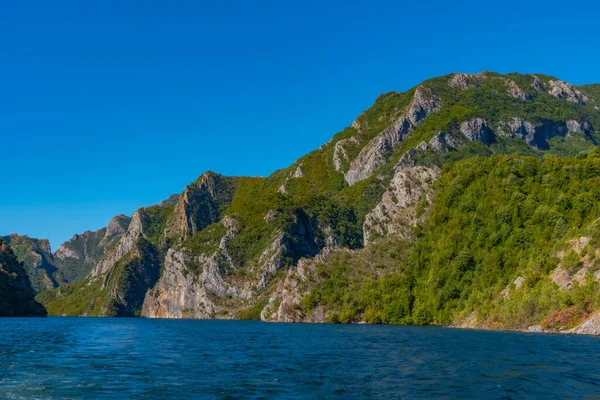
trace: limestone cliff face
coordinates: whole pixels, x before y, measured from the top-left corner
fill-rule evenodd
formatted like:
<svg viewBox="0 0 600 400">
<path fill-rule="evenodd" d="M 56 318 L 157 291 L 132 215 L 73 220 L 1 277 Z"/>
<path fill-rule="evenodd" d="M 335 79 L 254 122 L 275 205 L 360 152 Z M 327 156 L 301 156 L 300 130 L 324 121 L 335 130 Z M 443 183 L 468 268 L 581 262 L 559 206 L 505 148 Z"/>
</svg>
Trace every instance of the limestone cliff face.
<svg viewBox="0 0 600 400">
<path fill-rule="evenodd" d="M 195 318 L 199 319 L 232 317 L 231 315 L 221 313 L 225 308 L 215 299 L 222 298 L 227 298 L 237 301 L 248 299 L 252 294 L 248 287 L 236 285 L 226 280 L 227 275 L 234 273 L 237 269 L 232 260 L 228 250 L 229 241 L 237 233 L 237 222 L 231 218 L 225 218 L 221 223 L 227 230 L 225 234 L 220 240 L 218 248 L 211 254 L 203 254 L 196 256 L 192 256 L 183 248 L 179 250 L 169 249 L 166 256 L 164 271 L 156 286 L 147 292 L 143 305 L 142 316 L 150 318 Z"/>
<path fill-rule="evenodd" d="M 389 161 L 392 154 L 397 145 L 410 136 L 415 126 L 430 114 L 438 110 L 441 106 L 441 100 L 433 93 L 431 89 L 425 86 L 421 86 L 416 89 L 413 100 L 406 112 L 395 120 L 393 124 L 379 134 L 373 139 L 363 148 L 355 159 L 351 161 L 350 166 L 345 175 L 346 182 L 351 186 L 371 176 L 372 174 Z M 338 159 L 345 156 L 340 150 Z"/>
<path fill-rule="evenodd" d="M 493 134 L 486 121 L 480 118 L 476 118 L 471 120 L 465 121 L 460 124 L 460 131 L 468 140 L 473 141 L 479 141 L 488 144 L 493 141 Z"/>
<path fill-rule="evenodd" d="M 566 82 L 558 80 L 550 80 L 548 92 L 552 95 L 557 98 L 562 99 L 582 105 L 586 104 L 589 100 L 589 98 L 576 89 L 570 84 Z"/>
<path fill-rule="evenodd" d="M 239 224 L 233 217 L 225 217 L 220 222 L 227 230 L 221 238 L 217 249 L 212 252 L 194 255 L 184 246 L 177 249 L 169 249 L 165 258 L 164 271 L 156 286 L 148 292 L 144 301 L 142 316 L 150 318 L 235 318 L 235 312 L 251 302 L 253 297 L 268 286 L 277 272 L 286 267 L 286 263 L 299 257 L 317 254 L 326 241 L 317 239 L 316 228 L 311 225 L 305 215 L 292 215 L 292 223 L 289 229 L 284 232 L 277 232 L 272 241 L 265 249 L 257 261 L 243 267 L 236 265 L 230 253 L 229 244 L 238 232 Z M 267 215 L 266 219 L 275 217 Z"/>
<path fill-rule="evenodd" d="M 136 241 L 143 236 L 144 216 L 139 210 L 134 213 L 127 229 L 122 235 L 118 242 L 107 255 L 96 264 L 91 270 L 90 275 L 93 278 L 97 277 L 110 271 L 120 259 L 132 250 Z"/>
<path fill-rule="evenodd" d="M 516 117 L 511 120 L 500 122 L 496 130 L 498 135 L 504 137 L 516 137 L 524 140 L 529 146 L 538 150 L 547 150 L 549 147 L 549 140 L 554 137 L 567 137 L 573 133 L 581 133 L 589 137 L 593 132 L 592 126 L 586 121 L 567 120 L 565 121 L 553 121 L 549 120 L 534 122 L 521 118 Z"/>
<path fill-rule="evenodd" d="M 366 246 L 377 237 L 382 237 L 388 235 L 397 235 L 402 238 L 407 239 L 414 237 L 411 229 L 424 219 L 425 211 L 432 202 L 433 192 L 433 185 L 439 174 L 439 169 L 420 166 L 406 166 L 400 165 L 396 170 L 389 187 L 376 207 L 366 216 L 363 228 Z"/>
<path fill-rule="evenodd" d="M 313 257 L 305 258 L 300 259 L 295 268 L 287 270 L 285 276 L 277 285 L 275 289 L 269 298 L 267 304 L 263 309 L 260 316 L 262 321 L 270 322 L 293 323 L 303 322 L 310 323 L 323 323 L 326 319 L 326 311 L 322 308 L 318 307 L 308 315 L 303 312 L 301 303 L 303 298 L 307 295 L 314 284 L 320 280 L 316 269 L 317 264 L 327 259 L 334 250 L 334 247 L 326 247 L 317 255 Z M 338 251 L 348 251 L 339 249 Z"/>
<path fill-rule="evenodd" d="M 192 184 L 188 186 L 175 204 L 173 213 L 168 223 L 165 232 L 165 237 L 181 237 L 190 236 L 195 234 L 207 226 L 218 221 L 223 208 L 227 206 L 231 201 L 234 191 L 236 179 L 219 175 L 212 172 L 207 172 Z"/>
<path fill-rule="evenodd" d="M 45 316 L 46 312 L 43 306 L 35 301 L 33 290 L 26 272 L 22 264 L 20 263 L 8 244 L 0 237 L 0 316 L 4 317 L 9 316 Z"/>
<path fill-rule="evenodd" d="M 54 259 L 55 263 L 62 273 L 66 281 L 70 282 L 84 279 L 90 273 L 92 269 L 105 255 L 111 251 L 128 229 L 131 218 L 124 215 L 119 215 L 112 218 L 107 227 L 93 232 L 88 230 L 82 234 L 76 234 L 68 241 L 64 243 L 58 248 L 54 254 Z"/>
</svg>

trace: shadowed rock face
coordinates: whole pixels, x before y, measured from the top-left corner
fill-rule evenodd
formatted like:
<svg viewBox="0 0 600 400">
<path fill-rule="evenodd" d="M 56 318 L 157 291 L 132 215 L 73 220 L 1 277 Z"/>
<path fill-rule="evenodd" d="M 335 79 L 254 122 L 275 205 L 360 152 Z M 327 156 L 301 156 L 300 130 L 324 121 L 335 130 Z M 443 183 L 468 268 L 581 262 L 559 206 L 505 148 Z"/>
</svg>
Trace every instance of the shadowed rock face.
<svg viewBox="0 0 600 400">
<path fill-rule="evenodd" d="M 484 120 L 480 118 L 477 118 L 472 120 L 463 122 L 460 126 L 460 130 L 467 139 L 471 141 L 477 141 L 482 142 L 486 144 L 491 144 L 493 141 L 493 133 Z"/>
<path fill-rule="evenodd" d="M 46 312 L 43 306 L 35 301 L 33 290 L 22 264 L 20 263 L 10 247 L 4 240 L 0 238 L 0 316 L 45 316 Z"/>
<path fill-rule="evenodd" d="M 30 280 L 33 288 L 37 292 L 54 288 L 66 281 L 55 261 L 51 250 L 49 241 L 45 239 L 37 239 L 19 235 L 11 234 L 11 235 L 3 237 L 4 241 L 8 243 L 19 260 L 23 265 Z"/>
<path fill-rule="evenodd" d="M 165 233 L 165 237 L 176 236 L 184 236 L 193 235 L 207 226 L 213 223 L 218 222 L 220 214 L 223 208 L 230 203 L 234 192 L 235 182 L 235 178 L 225 177 L 211 172 L 207 172 L 200 177 L 196 182 L 188 186 L 175 204 L 175 208 Z"/>
<path fill-rule="evenodd" d="M 524 140 L 531 147 L 540 150 L 549 150 L 549 139 L 556 137 L 566 137 L 571 133 L 584 133 L 592 143 L 596 141 L 589 135 L 592 133 L 592 126 L 587 122 L 581 122 L 573 120 L 568 120 L 564 122 L 557 122 L 548 120 L 534 123 L 521 118 L 514 118 L 510 121 L 504 121 L 499 124 L 497 131 L 499 136 L 516 137 Z"/>
<path fill-rule="evenodd" d="M 156 283 L 160 276 L 160 265 L 161 261 L 157 249 L 150 243 L 143 239 L 136 242 L 134 247 L 125 258 L 121 259 L 105 278 L 105 284 L 110 292 L 110 299 L 112 300 L 106 307 L 104 314 L 124 317 L 139 316 L 139 312 L 142 308 L 146 294 Z"/>
</svg>

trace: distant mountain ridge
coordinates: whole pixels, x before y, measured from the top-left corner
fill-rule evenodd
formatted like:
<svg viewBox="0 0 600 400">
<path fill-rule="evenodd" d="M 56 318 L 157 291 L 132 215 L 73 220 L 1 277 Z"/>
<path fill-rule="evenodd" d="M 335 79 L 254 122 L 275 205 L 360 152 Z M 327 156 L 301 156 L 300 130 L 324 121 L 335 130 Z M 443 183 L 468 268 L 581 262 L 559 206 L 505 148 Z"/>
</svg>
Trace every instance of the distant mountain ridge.
<svg viewBox="0 0 600 400">
<path fill-rule="evenodd" d="M 84 279 L 92 269 L 118 242 L 129 226 L 131 218 L 124 215 L 120 215 L 112 218 L 107 227 L 94 232 L 88 230 L 82 234 L 77 234 L 58 248 L 56 252 L 52 252 L 48 239 L 37 239 L 15 234 L 2 237 L 12 248 L 18 259 L 24 266 L 35 291 L 38 292 L 55 288 L 66 283 Z"/>
<path fill-rule="evenodd" d="M 267 321 L 358 322 L 461 324 L 470 313 L 490 310 L 513 296 L 501 297 L 500 292 L 519 274 L 534 287 L 552 281 L 547 272 L 537 281 L 527 277 L 527 266 L 510 264 L 489 273 L 489 259 L 480 258 L 479 248 L 484 242 L 474 242 L 471 249 L 450 248 L 443 265 L 457 265 L 454 272 L 419 252 L 446 221 L 437 214 L 443 201 L 451 212 L 455 196 L 462 196 L 473 180 L 469 173 L 469 160 L 480 160 L 478 165 L 487 165 L 485 159 L 516 166 L 514 174 L 498 168 L 507 185 L 522 185 L 522 191 L 543 189 L 520 179 L 546 179 L 546 185 L 564 182 L 561 171 L 529 161 L 564 157 L 565 168 L 594 170 L 600 123 L 599 85 L 576 86 L 547 75 L 500 74 L 488 72 L 478 74 L 453 74 L 428 80 L 404 93 L 392 92 L 382 95 L 349 126 L 324 145 L 267 178 L 225 177 L 208 171 L 170 201 L 137 210 L 115 246 L 106 250 L 85 280 L 38 295 L 51 314 L 140 316 L 172 318 L 260 318 Z M 566 236 L 554 236 L 556 252 L 597 213 L 593 206 L 584 216 L 548 203 L 555 224 L 564 220 Z M 559 302 L 528 318 L 526 323 L 537 324 L 564 309 Z M 580 187 L 571 196 L 595 196 L 593 191 L 587 192 L 594 173 L 575 177 Z M 491 280 L 473 291 L 468 271 L 485 270 Z M 515 225 L 522 217 L 505 218 L 506 235 L 496 245 L 503 246 L 520 227 Z M 549 168 L 549 178 L 517 169 L 521 163 L 536 171 Z M 466 198 L 463 213 L 471 213 L 484 206 Z M 489 327 L 490 315 L 479 314 L 471 325 Z M 502 328 L 515 327 L 524 322 L 513 316 L 502 321 Z M 455 195 L 450 195 L 444 185 L 452 178 L 457 173 Z M 587 310 L 571 323 L 582 322 L 589 314 Z M 522 256 L 536 253 L 536 248 L 527 247 Z M 554 250 L 537 248 L 549 257 Z M 539 228 L 546 229 L 540 220 L 532 219 Z M 430 281 L 415 271 L 433 275 Z M 482 293 L 490 293 L 489 300 L 481 301 Z M 376 293 L 369 306 L 363 301 Z M 560 268 L 561 259 L 556 257 L 555 268 Z M 493 173 L 494 167 L 478 174 Z M 445 286 L 444 282 L 452 282 L 454 289 Z M 436 267 L 441 281 L 435 281 Z M 557 298 L 572 292 L 556 293 Z"/>
<path fill-rule="evenodd" d="M 77 281 L 85 278 L 96 264 L 116 245 L 129 226 L 131 218 L 124 215 L 119 215 L 112 218 L 107 227 L 94 232 L 88 231 L 81 234 L 76 234 L 69 240 L 61 245 L 54 254 L 54 258 L 63 275 L 68 282 Z"/>
</svg>

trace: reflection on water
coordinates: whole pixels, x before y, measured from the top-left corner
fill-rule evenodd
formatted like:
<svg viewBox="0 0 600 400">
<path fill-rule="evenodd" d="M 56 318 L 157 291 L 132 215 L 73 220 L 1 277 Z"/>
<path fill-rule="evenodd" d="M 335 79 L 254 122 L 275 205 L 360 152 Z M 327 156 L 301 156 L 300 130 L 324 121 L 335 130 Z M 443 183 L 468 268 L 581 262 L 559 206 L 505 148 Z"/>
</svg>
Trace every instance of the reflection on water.
<svg viewBox="0 0 600 400">
<path fill-rule="evenodd" d="M 0 319 L 0 398 L 144 398 L 148 399 L 189 398 L 447 398 L 575 398 L 600 396 L 600 338 L 587 337 L 469 331 L 438 328 L 373 326 L 292 325 L 234 321 L 194 321 L 94 318 L 48 318 L 44 319 Z"/>
</svg>

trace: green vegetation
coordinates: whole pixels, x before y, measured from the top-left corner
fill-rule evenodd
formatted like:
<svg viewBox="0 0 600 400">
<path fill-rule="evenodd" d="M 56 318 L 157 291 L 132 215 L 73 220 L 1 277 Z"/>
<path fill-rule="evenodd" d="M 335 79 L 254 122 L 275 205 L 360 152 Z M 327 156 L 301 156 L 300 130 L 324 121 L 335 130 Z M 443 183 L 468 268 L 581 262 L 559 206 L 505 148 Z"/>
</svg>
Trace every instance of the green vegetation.
<svg viewBox="0 0 600 400">
<path fill-rule="evenodd" d="M 521 326 L 540 322 L 552 312 L 584 303 L 577 299 L 588 298 L 587 303 L 600 308 L 600 296 L 594 294 L 598 284 L 591 281 L 570 290 L 560 290 L 548 277 L 561 261 L 557 254 L 565 248 L 565 240 L 585 235 L 592 238 L 591 246 L 598 246 L 600 238 L 596 220 L 600 215 L 600 152 L 594 152 L 577 158 L 558 158 L 550 156 L 541 162 L 538 158 L 513 156 L 475 157 L 445 167 L 436 187 L 436 194 L 430 220 L 419 229 L 416 243 L 401 243 L 388 239 L 358 253 L 337 255 L 326 265 L 319 266 L 321 281 L 304 300 L 305 312 L 318 303 L 330 309 L 332 320 L 342 322 L 360 321 L 391 323 L 448 324 L 476 310 L 479 320 L 504 326 Z M 506 299 L 501 298 L 500 292 L 519 275 L 525 276 L 525 286 Z M 563 267 L 572 273 L 580 268 L 577 254 L 568 250 L 562 261 Z"/>
<path fill-rule="evenodd" d="M 174 207 L 173 205 L 164 207 L 156 205 L 138 210 L 144 226 L 145 236 L 150 242 L 156 246 L 161 246 L 163 243 L 163 235 L 169 216 L 173 214 Z"/>
<path fill-rule="evenodd" d="M 600 103 L 600 84 L 589 84 L 591 85 L 587 85 L 579 86 L 578 88 L 581 92 L 587 96 L 592 98 L 593 99 L 598 103 Z"/>
<path fill-rule="evenodd" d="M 159 277 L 161 260 L 158 252 L 152 243 L 142 238 L 138 240 L 132 250 L 118 261 L 107 277 L 90 278 L 77 282 L 69 283 L 56 289 L 43 292 L 37 296 L 37 300 L 45 306 L 50 315 L 58 315 L 77 316 L 81 315 L 96 316 L 136 316 L 140 314 L 146 292 L 155 284 Z"/>
<path fill-rule="evenodd" d="M 0 240 L 0 317 L 13 316 L 46 316 L 46 311 L 39 303 L 35 301 L 33 292 L 27 275 L 22 264 L 20 263 L 10 247 L 1 237 Z"/>
<path fill-rule="evenodd" d="M 196 256 L 204 254 L 205 255 L 212 255 L 219 247 L 220 241 L 225 234 L 227 229 L 222 223 L 216 223 L 206 227 L 206 228 L 196 234 L 197 235 L 190 236 L 184 241 L 183 246 L 188 250 L 190 254 Z"/>
<path fill-rule="evenodd" d="M 57 289 L 45 291 L 37 295 L 36 300 L 45 306 L 48 311 L 49 315 L 61 316 L 59 315 L 74 316 L 86 315 L 91 316 L 101 316 L 103 309 L 108 300 L 108 290 L 102 288 L 102 281 L 98 280 L 92 281 L 86 278 L 85 280 L 66 284 Z"/>
<path fill-rule="evenodd" d="M 584 263 L 582 254 L 569 247 L 568 241 L 584 234 L 592 238 L 587 252 L 600 247 L 600 237 L 593 228 L 599 212 L 600 158 L 593 145 L 599 141 L 600 114 L 592 102 L 582 105 L 553 97 L 547 91 L 534 88 L 532 75 L 486 73 L 484 79 L 475 79 L 467 90 L 450 87 L 451 74 L 423 82 L 440 100 L 442 107 L 419 123 L 399 145 L 381 155 L 388 162 L 367 179 L 349 187 L 343 176 L 350 163 L 368 143 L 408 110 L 416 89 L 384 94 L 349 127 L 338 133 L 331 141 L 267 178 L 249 177 L 231 178 L 208 172 L 186 188 L 179 203 L 140 209 L 144 240 L 118 262 L 102 286 L 96 281 L 67 286 L 38 296 L 52 313 L 103 315 L 138 315 L 145 291 L 155 284 L 168 249 L 184 250 L 189 259 L 184 274 L 200 275 L 202 266 L 198 256 L 215 254 L 228 228 L 220 221 L 227 215 L 235 226 L 226 247 L 235 267 L 223 265 L 223 280 L 244 286 L 261 275 L 260 256 L 276 241 L 281 241 L 282 261 L 278 266 L 292 266 L 302 257 L 314 257 L 328 242 L 352 251 L 337 251 L 317 267 L 318 281 L 302 302 L 301 309 L 308 316 L 316 306 L 324 306 L 331 322 L 366 322 L 396 324 L 451 324 L 476 314 L 480 323 L 504 328 L 537 323 L 553 330 L 572 325 L 600 307 L 595 280 L 587 280 L 561 291 L 549 276 L 559 265 L 570 275 L 596 261 L 590 254 Z M 432 209 L 426 209 L 425 202 L 418 208 L 419 216 L 426 216 L 426 222 L 414 227 L 415 241 L 409 242 L 386 236 L 364 249 L 363 221 L 380 201 L 394 175 L 396 165 L 404 154 L 441 132 L 459 139 L 462 146 L 447 152 L 428 150 L 415 155 L 416 164 L 442 168 Z M 536 149 L 523 139 L 500 134 L 500 126 L 518 117 L 548 129 L 535 137 Z M 461 123 L 474 118 L 483 118 L 495 133 L 488 143 L 470 142 L 459 132 Z M 239 312 L 238 318 L 258 319 L 270 288 L 256 294 L 254 305 Z M 336 143 L 343 139 L 347 159 L 343 158 L 340 172 L 333 163 Z M 527 101 L 509 95 L 509 78 L 527 94 Z M 593 128 L 567 134 L 565 127 L 569 119 Z M 598 99 L 599 85 L 579 87 L 590 98 Z M 239 310 L 234 299 L 213 299 Z M 517 277 L 524 277 L 519 289 L 513 283 Z M 543 84 L 554 78 L 538 75 Z M 503 294 L 509 286 L 510 297 Z"/>
<path fill-rule="evenodd" d="M 9 244 L 17 259 L 22 263 L 35 291 L 39 291 L 58 286 L 58 284 L 65 282 L 65 278 L 54 262 L 51 252 L 50 245 L 48 240 L 42 240 L 13 234 L 13 235 L 3 237 L 2 239 Z"/>
<path fill-rule="evenodd" d="M 264 298 L 259 300 L 256 304 L 249 308 L 240 311 L 237 316 L 237 319 L 244 320 L 260 320 L 260 316 L 262 311 L 269 302 L 269 298 Z"/>
</svg>

